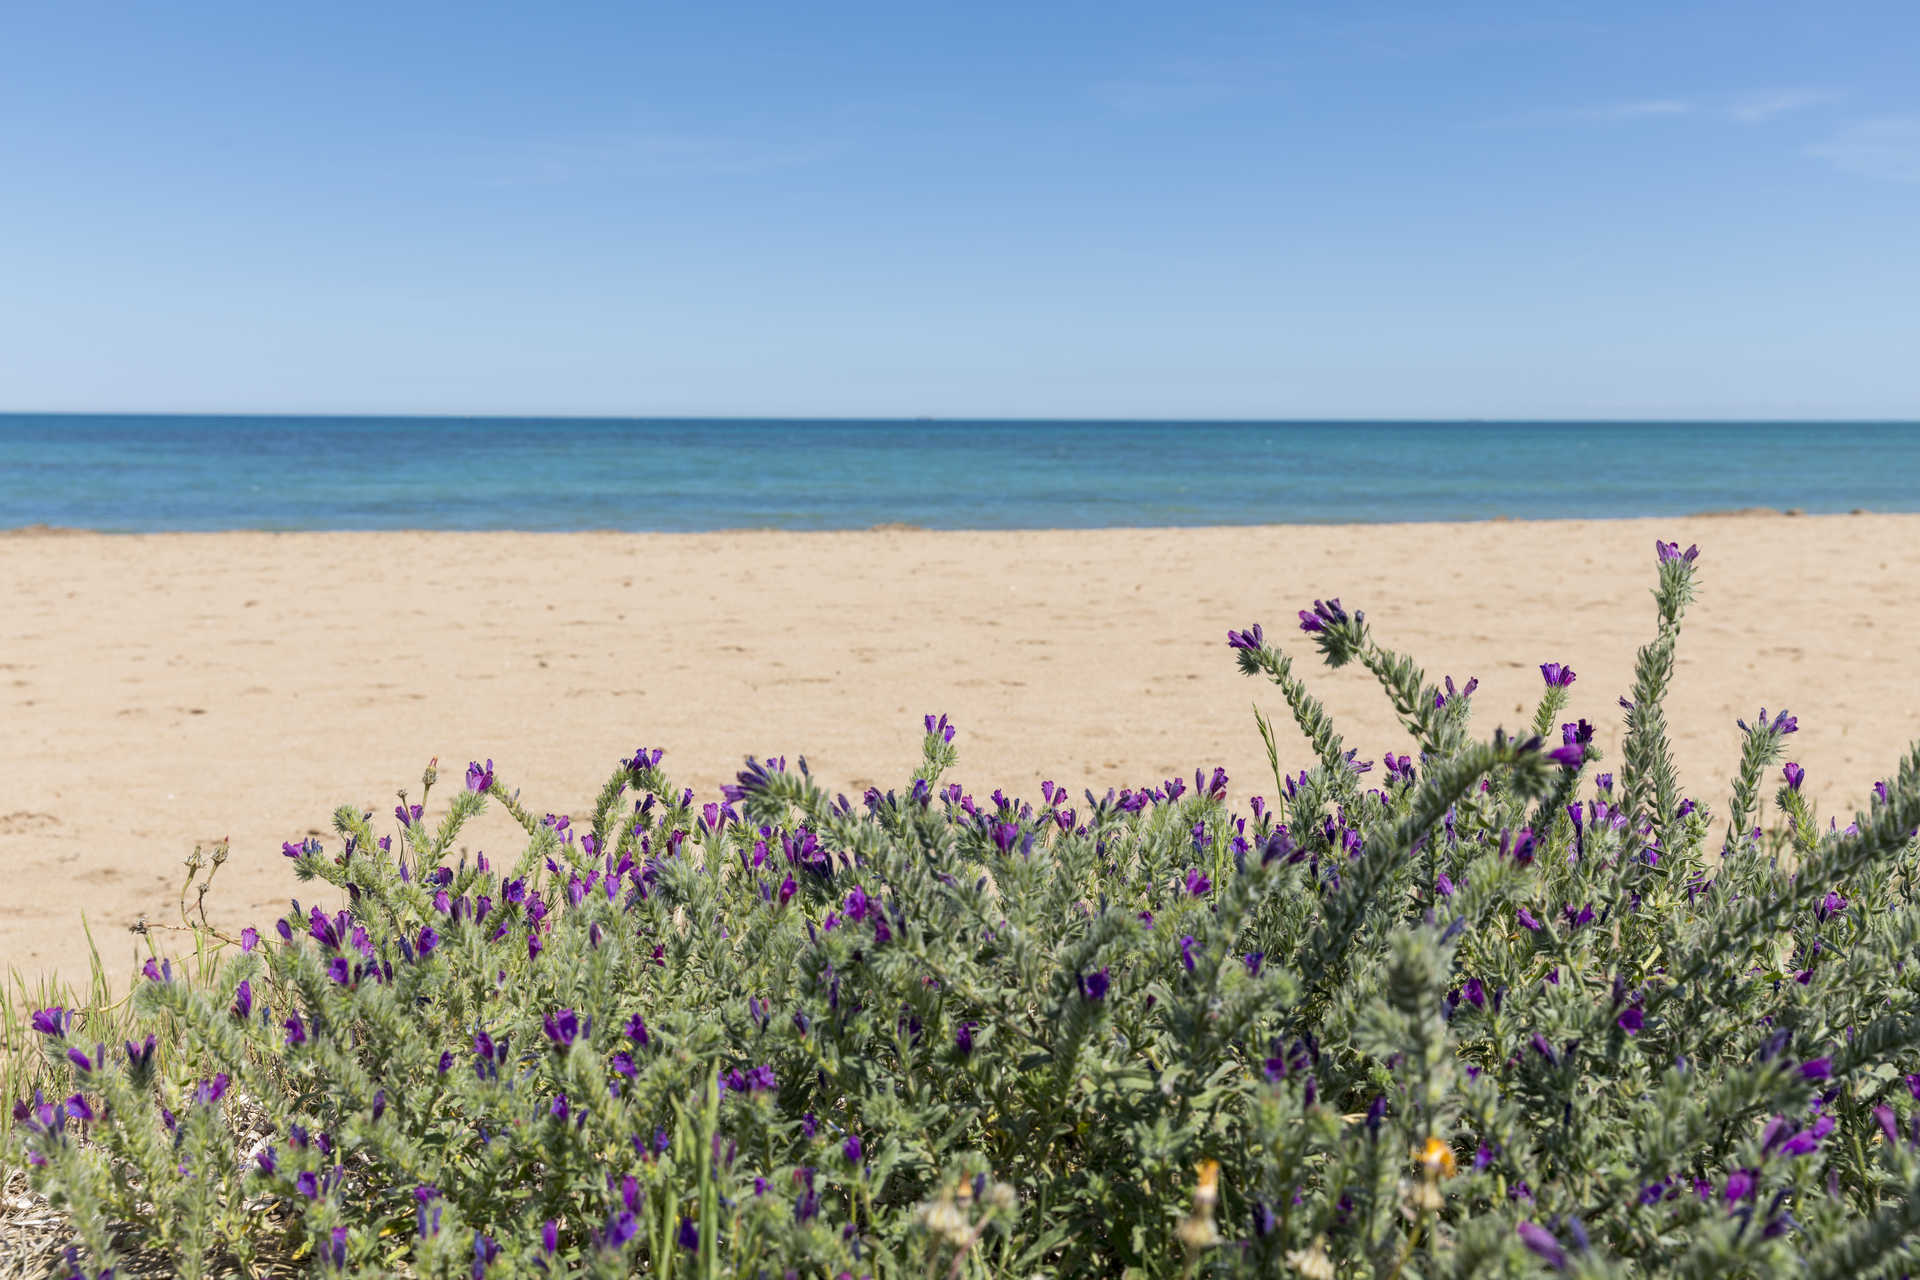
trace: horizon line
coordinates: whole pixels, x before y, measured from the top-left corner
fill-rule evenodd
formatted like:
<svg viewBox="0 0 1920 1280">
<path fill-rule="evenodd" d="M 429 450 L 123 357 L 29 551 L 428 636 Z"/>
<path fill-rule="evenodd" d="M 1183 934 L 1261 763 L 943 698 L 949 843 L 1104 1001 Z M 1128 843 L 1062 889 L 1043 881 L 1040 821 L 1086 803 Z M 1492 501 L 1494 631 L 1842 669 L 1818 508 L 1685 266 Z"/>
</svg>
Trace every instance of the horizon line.
<svg viewBox="0 0 1920 1280">
<path fill-rule="evenodd" d="M 0 420 L 25 418 L 244 419 L 525 422 L 632 423 L 767 423 L 975 425 L 980 424 L 1289 426 L 1294 425 L 1378 425 L 1491 426 L 1524 425 L 1611 426 L 1854 425 L 1920 426 L 1920 416 L 1700 416 L 1645 416 L 1593 417 L 1550 415 L 1485 417 L 1313 416 L 1265 417 L 924 415 L 623 414 L 577 413 L 357 412 L 138 410 L 0 410 Z"/>
</svg>

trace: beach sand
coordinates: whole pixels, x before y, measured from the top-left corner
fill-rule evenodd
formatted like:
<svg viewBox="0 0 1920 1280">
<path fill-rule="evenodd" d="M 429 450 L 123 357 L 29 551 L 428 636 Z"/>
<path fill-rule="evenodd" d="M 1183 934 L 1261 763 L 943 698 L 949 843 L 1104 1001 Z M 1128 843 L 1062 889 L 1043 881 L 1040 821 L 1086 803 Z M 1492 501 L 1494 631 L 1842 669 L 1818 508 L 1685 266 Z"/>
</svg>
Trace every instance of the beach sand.
<svg viewBox="0 0 1920 1280">
<path fill-rule="evenodd" d="M 1364 609 L 1380 641 L 1417 657 L 1432 678 L 1479 676 L 1475 729 L 1524 724 L 1542 688 L 1537 663 L 1562 660 L 1578 671 L 1570 713 L 1590 717 L 1613 764 L 1635 650 L 1652 635 L 1655 537 L 1701 544 L 1699 599 L 1685 622 L 1669 709 L 1683 781 L 1719 813 L 1740 746 L 1734 718 L 1791 707 L 1802 727 L 1789 744 L 1824 812 L 1851 810 L 1920 732 L 1920 516 L 1742 514 L 1658 520 L 1031 532 L 745 532 L 704 535 L 410 533 L 0 536 L 0 968 L 85 978 L 84 914 L 111 972 L 129 973 L 143 944 L 127 927 L 141 916 L 177 924 L 182 862 L 195 844 L 230 835 L 232 853 L 209 904 L 216 923 L 265 922 L 299 892 L 280 843 L 324 832 L 341 802 L 374 809 L 390 831 L 397 787 L 417 793 L 427 759 L 440 759 L 439 809 L 471 758 L 488 759 L 534 811 L 583 812 L 618 760 L 643 745 L 667 748 L 666 767 L 706 795 L 748 754 L 806 754 L 817 776 L 848 793 L 900 785 L 917 761 L 923 712 L 947 712 L 959 726 L 957 778 L 982 797 L 997 785 L 1033 797 L 1043 776 L 1099 792 L 1223 763 L 1239 799 L 1274 788 L 1250 710 L 1257 701 L 1281 727 L 1283 766 L 1312 763 L 1275 689 L 1237 674 L 1224 632 L 1261 621 L 1367 758 L 1409 746 L 1373 680 L 1359 667 L 1327 672 L 1292 622 L 1315 596 Z M 466 847 L 517 853 L 517 829 L 497 810 L 467 830 Z"/>
</svg>

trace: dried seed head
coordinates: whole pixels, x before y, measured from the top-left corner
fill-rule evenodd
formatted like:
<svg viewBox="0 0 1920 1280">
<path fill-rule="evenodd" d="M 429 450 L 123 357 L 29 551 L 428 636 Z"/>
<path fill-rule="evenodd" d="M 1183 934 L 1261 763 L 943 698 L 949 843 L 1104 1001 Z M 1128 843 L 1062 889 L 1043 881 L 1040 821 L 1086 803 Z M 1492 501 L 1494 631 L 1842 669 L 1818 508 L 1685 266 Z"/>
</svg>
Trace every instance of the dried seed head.
<svg viewBox="0 0 1920 1280">
<path fill-rule="evenodd" d="M 1334 1280 L 1335 1272 L 1334 1267 L 1326 1251 L 1324 1237 L 1317 1237 L 1307 1249 L 1289 1251 L 1286 1256 L 1286 1262 L 1302 1280 Z"/>
</svg>

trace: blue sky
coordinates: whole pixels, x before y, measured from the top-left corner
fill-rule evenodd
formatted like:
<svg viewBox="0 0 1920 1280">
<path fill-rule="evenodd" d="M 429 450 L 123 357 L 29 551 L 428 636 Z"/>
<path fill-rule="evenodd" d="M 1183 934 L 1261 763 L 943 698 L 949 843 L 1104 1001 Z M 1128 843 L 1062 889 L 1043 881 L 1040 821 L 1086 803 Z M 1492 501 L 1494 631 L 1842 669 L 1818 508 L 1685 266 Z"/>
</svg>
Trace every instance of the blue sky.
<svg viewBox="0 0 1920 1280">
<path fill-rule="evenodd" d="M 801 5 L 10 5 L 0 10 L 0 409 L 479 413 L 1213 417 L 1920 417 L 1920 5 L 1827 3 L 925 4 L 898 1 Z"/>
</svg>

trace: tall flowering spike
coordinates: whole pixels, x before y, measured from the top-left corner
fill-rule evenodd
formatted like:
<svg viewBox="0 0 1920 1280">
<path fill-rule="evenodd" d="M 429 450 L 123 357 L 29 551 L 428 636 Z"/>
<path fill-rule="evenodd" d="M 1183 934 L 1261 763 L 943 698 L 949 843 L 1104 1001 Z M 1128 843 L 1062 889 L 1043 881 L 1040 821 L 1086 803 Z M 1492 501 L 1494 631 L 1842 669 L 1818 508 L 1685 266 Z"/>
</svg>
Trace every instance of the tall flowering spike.
<svg viewBox="0 0 1920 1280">
<path fill-rule="evenodd" d="M 491 789 L 494 779 L 494 763 L 489 757 L 484 766 L 477 762 L 470 762 L 467 768 L 465 784 L 468 792 L 485 793 Z"/>
<path fill-rule="evenodd" d="M 1541 664 L 1540 668 L 1545 684 L 1549 687 L 1565 688 L 1575 682 L 1576 676 L 1572 668 L 1556 662 Z"/>
</svg>

